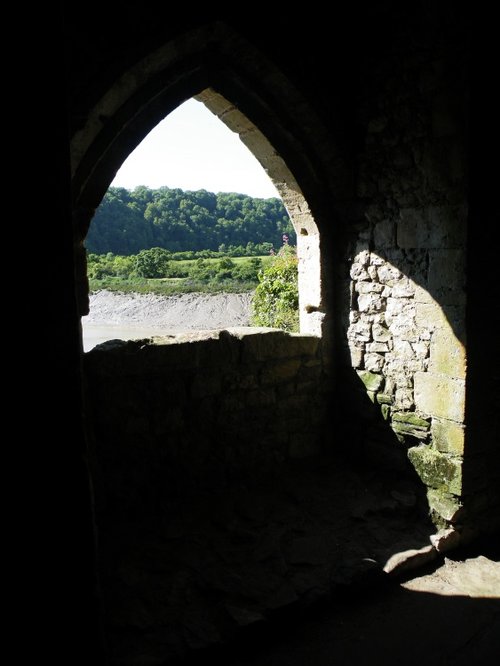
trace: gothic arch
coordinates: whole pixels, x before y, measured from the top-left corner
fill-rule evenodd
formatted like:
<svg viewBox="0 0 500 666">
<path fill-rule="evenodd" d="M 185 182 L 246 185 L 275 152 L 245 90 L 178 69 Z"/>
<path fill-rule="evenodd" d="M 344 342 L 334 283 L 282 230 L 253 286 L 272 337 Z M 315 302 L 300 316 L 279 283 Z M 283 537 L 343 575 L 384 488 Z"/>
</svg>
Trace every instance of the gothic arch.
<svg viewBox="0 0 500 666">
<path fill-rule="evenodd" d="M 223 24 L 214 23 L 184 34 L 149 54 L 121 75 L 95 105 L 81 128 L 74 134 L 71 144 L 73 195 L 77 240 L 80 257 L 84 255 L 82 244 L 95 209 L 124 160 L 156 124 L 179 104 L 191 97 L 197 97 L 231 129 L 237 133 L 261 164 L 279 191 L 297 232 L 300 262 L 299 279 L 301 332 L 321 335 L 328 319 L 325 294 L 327 290 L 320 259 L 320 247 L 325 223 L 315 209 L 315 202 L 321 202 L 330 188 L 326 175 L 337 172 L 333 166 L 342 162 L 320 120 L 287 78 L 247 41 Z M 86 293 L 80 300 L 86 302 Z"/>
</svg>

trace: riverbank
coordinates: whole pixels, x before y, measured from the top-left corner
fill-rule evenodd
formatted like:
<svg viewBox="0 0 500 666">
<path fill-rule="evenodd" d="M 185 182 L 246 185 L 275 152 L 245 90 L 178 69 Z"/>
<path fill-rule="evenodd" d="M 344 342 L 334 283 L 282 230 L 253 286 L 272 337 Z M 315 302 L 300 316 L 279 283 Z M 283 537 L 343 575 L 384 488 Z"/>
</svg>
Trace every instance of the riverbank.
<svg viewBox="0 0 500 666">
<path fill-rule="evenodd" d="M 129 293 L 125 294 L 106 290 L 101 290 L 90 295 L 90 314 L 82 318 L 84 345 L 85 352 L 108 339 L 134 339 L 156 335 L 166 335 L 189 331 L 213 329 L 234 326 L 250 326 L 252 293 L 221 293 L 215 294 L 191 293 L 172 296 L 164 296 L 152 293 L 143 294 Z"/>
</svg>

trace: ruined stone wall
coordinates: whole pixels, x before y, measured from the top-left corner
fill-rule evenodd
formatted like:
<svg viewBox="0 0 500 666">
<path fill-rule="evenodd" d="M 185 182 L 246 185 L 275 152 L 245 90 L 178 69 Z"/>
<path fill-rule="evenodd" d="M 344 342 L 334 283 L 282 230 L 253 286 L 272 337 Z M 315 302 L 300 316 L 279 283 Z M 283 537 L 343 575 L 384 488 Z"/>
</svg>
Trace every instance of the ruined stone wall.
<svg viewBox="0 0 500 666">
<path fill-rule="evenodd" d="M 99 346 L 86 355 L 87 385 L 94 435 L 94 480 L 100 509 L 119 507 L 120 512 L 153 509 L 164 500 L 210 491 L 223 491 L 241 482 L 260 483 L 271 476 L 285 460 L 311 456 L 319 451 L 325 410 L 325 379 L 318 338 L 286 333 L 270 329 L 231 329 L 217 333 L 158 338 L 154 343 L 113 341 Z"/>
<path fill-rule="evenodd" d="M 429 505 L 437 524 L 461 523 L 462 466 L 463 462 L 466 364 L 465 343 L 465 236 L 467 215 L 464 130 L 466 90 L 464 69 L 456 63 L 449 69 L 444 59 L 429 59 L 429 53 L 424 52 L 408 61 L 391 57 L 371 71 L 359 107 L 359 120 L 365 139 L 358 157 L 357 206 L 346 236 L 343 291 L 344 333 L 348 343 L 350 360 L 378 412 L 390 426 L 428 490 Z"/>
</svg>

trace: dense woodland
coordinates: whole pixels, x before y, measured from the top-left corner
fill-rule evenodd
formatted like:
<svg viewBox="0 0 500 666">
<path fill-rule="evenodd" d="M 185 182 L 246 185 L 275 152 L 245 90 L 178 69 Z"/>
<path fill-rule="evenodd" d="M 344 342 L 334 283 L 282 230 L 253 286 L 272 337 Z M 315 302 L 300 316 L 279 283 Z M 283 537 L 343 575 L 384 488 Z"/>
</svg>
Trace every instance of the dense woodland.
<svg viewBox="0 0 500 666">
<path fill-rule="evenodd" d="M 288 234 L 291 243 L 295 245 L 295 236 L 291 222 L 281 200 L 277 198 L 259 199 L 236 193 L 212 193 L 205 190 L 187 191 L 165 187 L 156 189 L 140 186 L 130 191 L 124 188 L 110 187 L 95 214 L 86 241 L 87 251 L 97 254 L 112 253 L 116 255 L 128 256 L 153 247 L 159 247 L 175 252 L 210 250 L 235 256 L 268 254 L 272 247 L 279 249 L 282 243 L 283 234 Z"/>
</svg>

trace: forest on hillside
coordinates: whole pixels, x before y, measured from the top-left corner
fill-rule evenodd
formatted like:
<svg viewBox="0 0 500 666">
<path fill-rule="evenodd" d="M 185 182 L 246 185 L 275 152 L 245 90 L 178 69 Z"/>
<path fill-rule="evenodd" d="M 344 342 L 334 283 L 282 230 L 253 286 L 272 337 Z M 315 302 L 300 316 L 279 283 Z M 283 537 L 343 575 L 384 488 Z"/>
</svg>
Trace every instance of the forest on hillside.
<svg viewBox="0 0 500 666">
<path fill-rule="evenodd" d="M 205 190 L 187 191 L 165 187 L 151 189 L 145 186 L 140 186 L 130 190 L 114 187 L 109 188 L 95 214 L 85 243 L 89 253 L 100 254 L 111 253 L 124 256 L 136 254 L 142 250 L 159 247 L 175 252 L 210 250 L 235 256 L 268 254 L 271 248 L 279 249 L 282 244 L 283 235 L 287 233 L 291 244 L 295 244 L 295 235 L 289 216 L 279 198 L 260 199 L 237 193 L 212 193 Z"/>
</svg>

